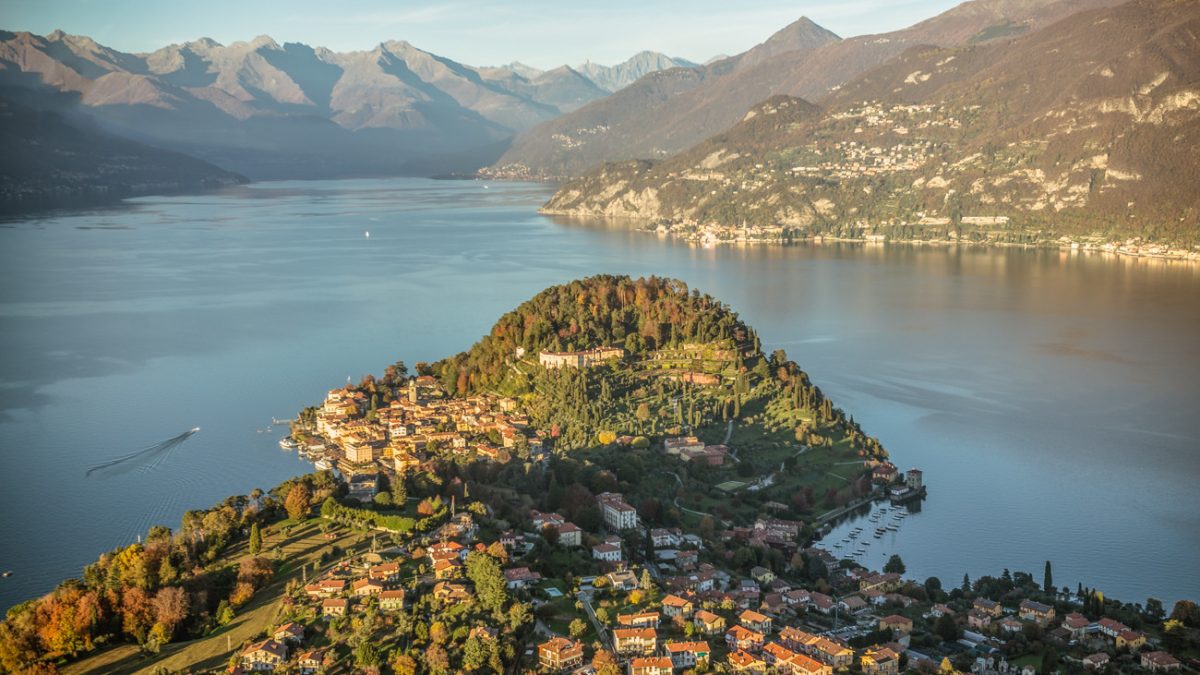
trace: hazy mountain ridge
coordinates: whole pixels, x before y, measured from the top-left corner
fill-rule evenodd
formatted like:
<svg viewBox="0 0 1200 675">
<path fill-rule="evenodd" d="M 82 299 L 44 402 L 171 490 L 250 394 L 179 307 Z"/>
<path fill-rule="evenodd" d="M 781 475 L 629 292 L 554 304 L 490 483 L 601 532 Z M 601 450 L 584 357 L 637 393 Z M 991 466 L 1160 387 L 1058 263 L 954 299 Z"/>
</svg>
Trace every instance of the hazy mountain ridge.
<svg viewBox="0 0 1200 675">
<path fill-rule="evenodd" d="M 668 56 L 658 52 L 642 51 L 625 61 L 613 66 L 606 66 L 589 61 L 574 68 L 599 87 L 610 93 L 624 88 L 650 73 L 679 67 L 694 68 L 699 65 L 684 59 Z"/>
<path fill-rule="evenodd" d="M 858 237 L 874 231 L 897 239 L 972 236 L 1019 242 L 1042 241 L 1063 235 L 1106 238 L 1140 235 L 1159 241 L 1195 243 L 1200 227 L 1200 207 L 1194 187 L 1200 181 L 1195 158 L 1200 139 L 1200 8 L 1198 0 L 1136 0 L 1124 5 L 1080 13 L 1011 41 L 949 48 L 915 47 L 839 89 L 824 101 L 824 111 L 786 96 L 762 103 L 731 129 L 665 161 L 611 164 L 563 187 L 546 206 L 547 212 L 630 217 L 686 224 L 786 226 L 802 232 Z M 982 227 L 962 233 L 962 219 Z"/>
<path fill-rule="evenodd" d="M 1078 11 L 1117 4 L 1120 0 L 972 0 L 910 27 L 890 33 L 841 39 L 804 17 L 776 33 L 765 42 L 741 54 L 713 62 L 691 73 L 668 75 L 666 70 L 576 111 L 537 126 L 515 137 L 511 148 L 483 173 L 501 177 L 562 178 L 578 176 L 604 162 L 636 158 L 655 159 L 667 157 L 730 127 L 752 106 L 774 95 L 784 94 L 818 101 L 850 80 L 912 47 L 920 45 L 955 46 L 1001 40 L 1046 25 Z"/>
<path fill-rule="evenodd" d="M 0 202 L 7 207 L 50 205 L 77 199 L 112 198 L 144 194 L 213 188 L 247 182 L 245 178 L 192 157 L 151 147 L 70 122 L 57 113 L 34 109 L 0 97 L 0 142 L 5 150 L 0 160 Z"/>
<path fill-rule="evenodd" d="M 26 33 L 0 32 L 0 84 L 69 93 L 108 131 L 150 144 L 191 153 L 256 177 L 308 177 L 353 174 L 471 170 L 495 158 L 513 134 L 607 95 L 608 91 L 566 66 L 545 72 L 517 64 L 510 68 L 474 68 L 420 49 L 404 41 L 388 41 L 366 51 L 340 53 L 296 43 L 279 44 L 268 36 L 222 45 L 207 38 L 167 46 L 147 54 L 128 54 L 105 47 L 89 38 L 56 31 L 44 37 Z M 619 67 L 654 68 L 639 55 Z"/>
</svg>

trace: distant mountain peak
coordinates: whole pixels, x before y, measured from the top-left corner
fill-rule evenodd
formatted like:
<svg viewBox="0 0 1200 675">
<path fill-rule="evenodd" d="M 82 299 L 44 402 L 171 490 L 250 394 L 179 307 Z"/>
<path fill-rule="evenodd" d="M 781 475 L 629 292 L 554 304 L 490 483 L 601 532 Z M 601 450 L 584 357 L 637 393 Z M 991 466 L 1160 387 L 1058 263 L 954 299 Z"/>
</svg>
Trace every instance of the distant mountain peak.
<svg viewBox="0 0 1200 675">
<path fill-rule="evenodd" d="M 546 71 L 523 63 L 518 61 L 514 61 L 501 67 L 528 79 L 532 79 L 541 75 Z"/>
<path fill-rule="evenodd" d="M 103 48 L 90 37 L 70 34 L 60 29 L 57 29 L 45 37 L 48 41 L 61 42 L 76 46 L 85 48 L 91 51 L 97 51 Z"/>
<path fill-rule="evenodd" d="M 643 50 L 620 63 L 613 66 L 606 66 L 589 60 L 574 69 L 603 89 L 612 92 L 623 88 L 650 73 L 680 67 L 692 68 L 698 65 L 687 60 L 648 50 Z"/>
<path fill-rule="evenodd" d="M 185 46 L 192 47 L 201 47 L 207 49 L 218 48 L 223 46 L 220 42 L 208 37 L 201 37 L 197 39 L 186 43 Z"/>
<path fill-rule="evenodd" d="M 271 37 L 267 35 L 258 35 L 250 43 L 251 47 L 257 50 L 261 49 L 280 50 L 281 48 L 277 42 Z"/>
<path fill-rule="evenodd" d="M 841 40 L 839 36 L 821 26 L 804 15 L 800 18 L 771 35 L 768 39 L 748 52 L 749 54 L 760 53 L 763 57 L 799 49 L 813 49 Z"/>
</svg>

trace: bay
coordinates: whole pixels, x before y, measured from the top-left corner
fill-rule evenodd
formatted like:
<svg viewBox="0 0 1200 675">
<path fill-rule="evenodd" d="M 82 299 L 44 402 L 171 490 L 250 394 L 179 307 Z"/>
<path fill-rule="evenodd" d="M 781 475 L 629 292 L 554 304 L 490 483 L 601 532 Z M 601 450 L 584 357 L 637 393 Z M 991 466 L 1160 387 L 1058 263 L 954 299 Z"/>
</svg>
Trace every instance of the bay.
<svg viewBox="0 0 1200 675">
<path fill-rule="evenodd" d="M 1045 560 L 1052 560 L 1057 585 L 1092 585 L 1121 600 L 1200 598 L 1200 448 L 1200 270 L 1185 264 L 1048 251 L 845 245 L 705 249 L 604 223 L 557 222 L 535 214 L 550 190 L 538 185 L 407 179 L 261 183 L 207 195 L 139 198 L 110 207 L 0 220 L 0 568 L 15 574 L 0 581 L 0 607 L 49 590 L 105 550 L 133 540 L 151 524 L 177 525 L 182 512 L 310 470 L 308 465 L 276 446 L 284 430 L 271 423 L 321 399 L 327 390 L 394 362 L 432 360 L 470 346 L 503 313 L 547 286 L 594 273 L 674 276 L 725 301 L 757 328 L 767 349 L 782 348 L 892 453 L 901 468 L 922 467 L 930 493 L 920 511 L 871 545 L 865 560 L 878 567 L 890 552 L 902 555 L 911 577 L 939 576 L 947 586 L 1006 568 L 1040 574 Z M 87 466 L 157 443 L 198 425 L 202 429 L 151 471 L 87 478 Z M 842 525 L 826 541 L 838 540 L 859 522 Z"/>
</svg>

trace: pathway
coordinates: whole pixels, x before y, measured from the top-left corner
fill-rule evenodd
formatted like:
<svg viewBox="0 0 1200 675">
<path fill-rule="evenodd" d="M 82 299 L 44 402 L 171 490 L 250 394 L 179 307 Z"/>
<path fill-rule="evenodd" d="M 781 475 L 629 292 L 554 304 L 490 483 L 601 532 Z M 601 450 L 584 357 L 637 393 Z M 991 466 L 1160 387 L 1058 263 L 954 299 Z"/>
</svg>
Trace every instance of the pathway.
<svg viewBox="0 0 1200 675">
<path fill-rule="evenodd" d="M 603 646 L 611 650 L 612 646 L 607 631 L 597 618 L 591 603 L 591 599 L 590 595 L 581 591 L 576 596 L 583 604 L 587 615 L 592 624 L 595 631 Z"/>
</svg>

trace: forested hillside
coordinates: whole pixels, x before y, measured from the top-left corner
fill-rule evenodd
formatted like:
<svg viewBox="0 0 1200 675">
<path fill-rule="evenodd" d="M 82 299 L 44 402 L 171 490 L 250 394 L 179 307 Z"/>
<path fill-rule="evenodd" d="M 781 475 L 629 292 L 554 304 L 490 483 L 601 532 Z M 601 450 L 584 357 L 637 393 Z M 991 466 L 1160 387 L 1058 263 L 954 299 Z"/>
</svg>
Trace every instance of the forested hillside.
<svg viewBox="0 0 1200 675">
<path fill-rule="evenodd" d="M 1195 159 L 1200 137 L 1200 2 L 1189 0 L 1137 0 L 1121 6 L 1081 13 L 1007 43 L 946 49 L 917 47 L 843 87 L 819 109 L 796 99 L 777 97 L 755 107 L 733 128 L 665 161 L 611 164 L 563 187 L 545 207 L 549 213 L 630 217 L 700 226 L 788 228 L 799 236 L 820 235 L 1036 243 L 1067 237 L 1101 243 L 1135 237 L 1187 247 L 1200 243 L 1200 206 L 1194 186 L 1200 178 Z"/>
</svg>

